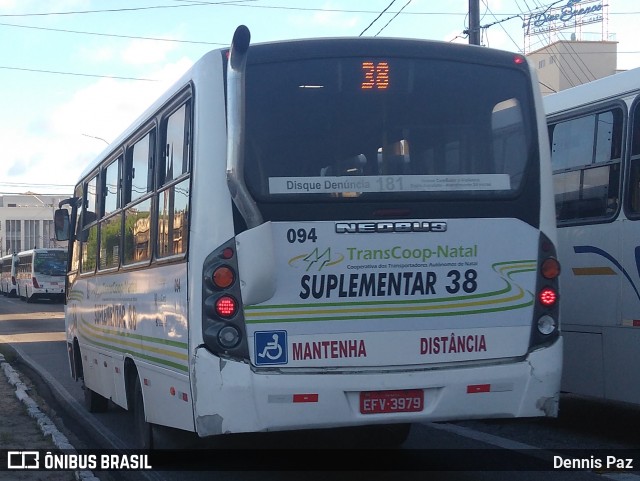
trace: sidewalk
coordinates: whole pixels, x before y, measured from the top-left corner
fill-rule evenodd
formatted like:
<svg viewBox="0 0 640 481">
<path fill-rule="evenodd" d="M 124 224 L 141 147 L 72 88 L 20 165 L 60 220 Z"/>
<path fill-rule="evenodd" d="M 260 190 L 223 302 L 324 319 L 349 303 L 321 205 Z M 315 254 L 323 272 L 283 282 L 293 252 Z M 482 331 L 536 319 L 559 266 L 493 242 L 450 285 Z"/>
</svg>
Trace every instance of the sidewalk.
<svg viewBox="0 0 640 481">
<path fill-rule="evenodd" d="M 30 393 L 29 382 L 19 372 L 14 369 L 0 352 L 0 401 L 0 452 L 6 457 L 6 450 L 45 450 L 52 449 L 75 450 L 66 437 L 43 411 Z M 0 480 L 33 481 L 70 481 L 74 480 L 91 481 L 100 481 L 89 471 L 32 471 L 13 470 L 9 471 L 0 471 Z M 7 459 L 0 459 L 0 466 L 7 466 Z"/>
</svg>

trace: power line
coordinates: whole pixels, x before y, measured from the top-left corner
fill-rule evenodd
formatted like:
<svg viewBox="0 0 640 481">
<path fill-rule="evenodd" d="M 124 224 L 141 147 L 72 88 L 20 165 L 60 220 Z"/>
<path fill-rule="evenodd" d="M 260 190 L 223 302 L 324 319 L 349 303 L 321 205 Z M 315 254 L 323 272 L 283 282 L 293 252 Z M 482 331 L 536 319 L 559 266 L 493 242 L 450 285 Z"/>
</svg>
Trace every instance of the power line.
<svg viewBox="0 0 640 481">
<path fill-rule="evenodd" d="M 377 36 L 394 20 L 411 2 L 411 0 L 408 0 L 406 4 L 386 23 L 375 35 L 376 36 Z"/>
<path fill-rule="evenodd" d="M 8 182 L 4 181 L 0 183 L 0 187 L 28 187 L 32 186 L 45 187 L 74 187 L 74 184 L 66 184 L 44 183 L 35 183 L 13 182 Z"/>
<path fill-rule="evenodd" d="M 250 5 L 245 2 L 256 2 L 259 0 L 241 0 L 217 1 L 205 1 L 175 0 L 187 3 L 183 5 L 162 5 L 142 7 L 77 11 L 57 12 L 42 12 L 19 14 L 0 14 L 0 17 L 19 17 L 42 16 L 102 13 L 113 13 L 155 9 L 176 8 L 198 6 L 226 6 L 246 8 L 256 8 L 281 10 L 346 13 L 377 13 L 377 11 L 368 10 L 348 9 L 313 8 L 301 7 L 292 7 L 272 5 Z M 404 15 L 427 15 L 466 16 L 466 13 L 454 12 L 412 11 L 414 12 L 403 12 Z M 609 15 L 633 15 L 640 14 L 640 10 L 630 12 L 610 12 Z M 512 13 L 505 13 L 503 14 L 495 14 L 500 16 L 504 15 L 509 16 L 515 15 Z M 527 8 L 531 11 L 542 7 L 536 7 L 532 10 L 527 4 Z M 399 13 L 392 11 L 388 13 Z"/>
<path fill-rule="evenodd" d="M 520 49 L 519 44 L 513 39 L 509 33 L 504 27 L 502 23 L 508 20 L 515 18 L 519 18 L 519 16 L 512 16 L 501 20 L 497 20 L 497 18 L 490 9 L 487 1 L 483 0 L 483 4 L 485 4 L 487 10 L 492 16 L 496 20 L 494 23 L 482 26 L 481 27 L 485 31 L 491 26 L 496 25 L 496 24 L 500 26 L 509 38 L 514 44 L 519 51 Z M 487 38 L 488 40 L 488 35 Z"/>
<path fill-rule="evenodd" d="M 0 26 L 7 26 L 11 27 L 31 29 L 56 32 L 61 33 L 69 33 L 87 35 L 100 36 L 130 39 L 169 42 L 194 44 L 213 45 L 228 46 L 229 43 L 197 41 L 173 39 L 127 35 L 110 34 L 106 33 L 82 31 L 41 27 L 23 25 L 19 25 L 8 23 L 0 23 Z"/>
<path fill-rule="evenodd" d="M 237 2 L 258 1 L 256 0 L 229 0 L 231 1 L 211 2 L 202 2 L 177 5 L 161 5 L 142 7 L 136 7 L 112 9 L 89 10 L 79 11 L 49 12 L 30 13 L 20 14 L 0 14 L 0 17 L 22 17 L 45 16 L 68 15 L 102 13 L 113 13 L 146 10 L 172 8 L 180 8 L 196 6 L 225 5 L 239 3 Z"/>
<path fill-rule="evenodd" d="M 69 72 L 39 69 L 26 68 L 0 65 L 0 69 L 21 71 L 52 74 L 62 75 L 79 76 L 84 77 L 103 78 L 107 78 L 121 80 L 130 80 L 141 81 L 156 82 L 156 79 L 152 79 L 129 77 L 110 75 L 89 74 L 76 72 Z"/>
<path fill-rule="evenodd" d="M 359 35 L 360 36 L 361 36 L 380 18 L 395 2 L 395 0 L 392 0 L 390 4 L 381 12 L 378 15 Z"/>
<path fill-rule="evenodd" d="M 539 81 L 537 82 L 547 88 L 554 93 L 557 93 L 557 91 L 548 85 L 541 81 Z"/>
</svg>

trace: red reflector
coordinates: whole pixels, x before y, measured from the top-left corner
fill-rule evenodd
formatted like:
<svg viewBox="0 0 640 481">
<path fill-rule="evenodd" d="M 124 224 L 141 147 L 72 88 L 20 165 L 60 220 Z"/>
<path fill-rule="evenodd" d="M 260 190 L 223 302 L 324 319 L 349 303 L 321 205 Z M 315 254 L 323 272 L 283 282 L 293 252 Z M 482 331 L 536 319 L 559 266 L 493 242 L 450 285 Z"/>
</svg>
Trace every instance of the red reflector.
<svg viewBox="0 0 640 481">
<path fill-rule="evenodd" d="M 228 247 L 222 251 L 221 257 L 224 259 L 229 259 L 233 257 L 234 252 L 232 248 Z"/>
<path fill-rule="evenodd" d="M 632 322 L 632 326 L 635 327 L 640 327 L 640 320 L 633 320 Z"/>
<path fill-rule="evenodd" d="M 224 296 L 219 298 L 216 302 L 215 306 L 217 314 L 222 317 L 232 317 L 235 313 L 237 308 L 235 299 L 229 296 Z"/>
<path fill-rule="evenodd" d="M 544 260 L 541 266 L 541 272 L 543 276 L 547 279 L 553 279 L 559 276 L 560 272 L 560 265 L 557 259 L 551 257 Z"/>
<path fill-rule="evenodd" d="M 554 305 L 557 300 L 557 294 L 553 289 L 549 288 L 545 288 L 540 291 L 538 298 L 541 304 L 548 307 Z"/>
<path fill-rule="evenodd" d="M 318 402 L 318 394 L 294 394 L 293 397 L 293 402 L 296 403 Z"/>
<path fill-rule="evenodd" d="M 182 396 L 182 400 L 186 402 L 188 402 L 188 397 L 187 393 L 184 393 L 183 391 Z"/>
<path fill-rule="evenodd" d="M 213 274 L 212 279 L 215 286 L 221 289 L 225 289 L 233 284 L 235 278 L 233 270 L 226 266 L 221 266 L 216 269 Z"/>
<path fill-rule="evenodd" d="M 468 385 L 467 388 L 467 393 L 471 394 L 472 393 L 479 393 L 490 392 L 490 384 L 480 384 L 478 385 Z"/>
</svg>

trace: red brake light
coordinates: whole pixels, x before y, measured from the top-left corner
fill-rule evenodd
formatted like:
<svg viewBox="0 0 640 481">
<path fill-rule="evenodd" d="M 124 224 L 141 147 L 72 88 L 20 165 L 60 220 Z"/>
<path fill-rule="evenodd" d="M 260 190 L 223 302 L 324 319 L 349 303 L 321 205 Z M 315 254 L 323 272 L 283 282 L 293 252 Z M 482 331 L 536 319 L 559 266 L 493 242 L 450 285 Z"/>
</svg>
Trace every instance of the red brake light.
<svg viewBox="0 0 640 481">
<path fill-rule="evenodd" d="M 216 313 L 221 317 L 225 318 L 229 318 L 233 316 L 236 312 L 237 308 L 237 304 L 235 299 L 229 296 L 222 296 L 216 301 L 215 305 Z"/>
<path fill-rule="evenodd" d="M 35 288 L 40 288 L 39 284 L 36 278 L 34 277 L 32 277 L 32 281 L 34 289 Z"/>
<path fill-rule="evenodd" d="M 557 300 L 557 293 L 551 288 L 546 287 L 541 290 L 538 295 L 539 302 L 544 306 L 549 307 L 553 306 Z"/>
<path fill-rule="evenodd" d="M 514 59 L 514 63 L 519 65 L 525 63 L 525 58 L 519 55 L 515 55 L 513 61 Z"/>
</svg>

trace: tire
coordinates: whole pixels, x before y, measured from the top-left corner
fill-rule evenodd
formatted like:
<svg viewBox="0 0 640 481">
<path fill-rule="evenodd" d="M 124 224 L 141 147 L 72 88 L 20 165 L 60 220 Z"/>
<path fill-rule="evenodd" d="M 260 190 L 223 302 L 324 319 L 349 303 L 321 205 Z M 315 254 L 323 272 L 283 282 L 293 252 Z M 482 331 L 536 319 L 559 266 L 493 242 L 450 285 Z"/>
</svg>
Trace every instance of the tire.
<svg viewBox="0 0 640 481">
<path fill-rule="evenodd" d="M 88 388 L 83 381 L 84 398 L 84 402 L 85 406 L 89 412 L 94 413 L 100 413 L 108 411 L 109 400 L 103 396 Z"/>
<path fill-rule="evenodd" d="M 25 288 L 25 300 L 27 303 L 31 303 L 33 300 L 33 295 L 31 296 L 29 296 L 28 288 Z"/>
<path fill-rule="evenodd" d="M 146 420 L 146 415 L 144 407 L 144 402 L 141 381 L 136 373 L 135 380 L 133 398 L 133 411 L 135 435 L 135 447 L 144 450 L 148 450 L 153 449 L 153 425 Z"/>
</svg>

